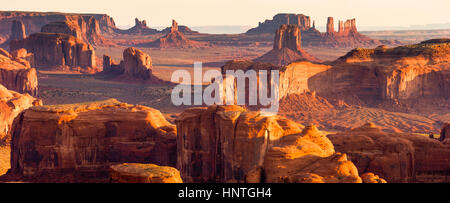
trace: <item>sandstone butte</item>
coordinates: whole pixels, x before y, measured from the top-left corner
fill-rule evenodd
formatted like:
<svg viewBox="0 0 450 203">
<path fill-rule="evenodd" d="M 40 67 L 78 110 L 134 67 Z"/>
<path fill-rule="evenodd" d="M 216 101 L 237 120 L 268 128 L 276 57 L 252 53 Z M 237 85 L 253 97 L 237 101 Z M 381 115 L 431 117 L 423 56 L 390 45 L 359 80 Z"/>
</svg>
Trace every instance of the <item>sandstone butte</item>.
<svg viewBox="0 0 450 203">
<path fill-rule="evenodd" d="M 152 74 L 153 67 L 152 64 L 152 60 L 150 56 L 144 52 L 138 49 L 133 47 L 129 47 L 123 51 L 123 60 L 117 65 L 109 56 L 105 55 L 103 57 L 103 70 L 102 74 L 112 77 L 117 80 L 128 81 L 136 81 L 154 83 L 163 83 L 165 82 Z"/>
<path fill-rule="evenodd" d="M 111 183 L 183 183 L 178 170 L 172 167 L 160 166 L 153 164 L 128 163 L 127 163 L 122 163 L 124 164 L 112 165 L 110 168 Z"/>
<path fill-rule="evenodd" d="M 196 48 L 212 46 L 208 43 L 195 41 L 189 39 L 185 37 L 183 33 L 178 30 L 178 25 L 176 21 L 172 19 L 172 25 L 169 32 L 164 36 L 154 41 L 147 43 L 139 44 L 139 46 L 147 47 L 168 48 Z"/>
<path fill-rule="evenodd" d="M 302 33 L 302 41 L 304 46 L 327 47 L 347 47 L 370 46 L 385 44 L 390 45 L 397 45 L 402 44 L 398 41 L 394 40 L 375 40 L 361 34 L 357 31 L 355 18 L 344 21 L 338 21 L 339 28 L 337 32 L 334 29 L 334 20 L 331 16 L 327 20 L 327 31 L 323 34 L 315 28 L 315 22 L 311 23 L 311 17 L 301 14 L 295 14 L 283 13 L 275 15 L 271 20 L 266 20 L 258 25 L 258 27 L 250 29 L 245 34 L 255 34 L 274 33 L 281 25 L 286 24 L 298 27 Z"/>
<path fill-rule="evenodd" d="M 109 100 L 87 103 L 60 105 L 38 106 L 32 107 L 19 114 L 14 121 L 11 132 L 12 136 L 11 147 L 11 168 L 9 172 L 3 179 L 10 180 L 17 180 L 37 182 L 109 182 L 109 165 L 125 163 L 150 163 L 165 166 L 176 166 L 176 130 L 175 126 L 166 121 L 162 114 L 157 110 L 148 107 L 131 105 L 119 102 L 113 98 Z"/>
<path fill-rule="evenodd" d="M 2 145 L 9 142 L 10 138 L 10 132 L 14 118 L 21 112 L 25 109 L 35 105 L 41 105 L 42 103 L 41 101 L 33 97 L 28 94 L 21 94 L 7 89 L 2 85 L 0 83 L 0 141 L 0 145 Z"/>
<path fill-rule="evenodd" d="M 28 60 L 34 56 L 28 53 L 24 49 L 16 50 L 11 54 L 4 50 L 0 48 L 0 84 L 7 88 L 7 89 L 15 91 L 19 93 L 27 93 L 33 96 L 38 96 L 38 83 L 36 69 L 30 67 Z"/>
<path fill-rule="evenodd" d="M 272 63 L 276 65 L 286 65 L 292 62 L 302 60 L 317 62 L 320 62 L 320 60 L 312 56 L 302 49 L 301 48 L 301 32 L 299 27 L 295 25 L 290 25 L 284 24 L 279 27 L 276 31 L 274 41 L 273 49 L 267 53 L 255 59 L 255 61 L 268 62 Z"/>
<path fill-rule="evenodd" d="M 358 183 L 363 182 L 354 164 L 348 160 L 345 154 L 335 153 L 333 145 L 330 140 L 313 126 L 304 127 L 299 124 L 279 116 L 263 116 L 255 111 L 247 111 L 238 106 L 211 106 L 207 108 L 191 108 L 182 113 L 177 120 L 177 166 L 185 182 L 268 182 L 272 183 L 289 182 L 351 182 Z M 364 180 L 369 180 L 375 182 L 385 182 L 372 174 L 366 174 Z"/>
<path fill-rule="evenodd" d="M 447 141 L 441 141 L 420 135 L 409 133 L 387 133 L 382 131 L 373 124 L 369 123 L 361 127 L 348 131 L 340 133 L 327 135 L 334 145 L 336 151 L 347 154 L 349 159 L 353 162 L 361 173 L 369 172 L 373 172 L 390 182 L 448 182 L 450 169 L 450 143 L 447 137 Z"/>
</svg>

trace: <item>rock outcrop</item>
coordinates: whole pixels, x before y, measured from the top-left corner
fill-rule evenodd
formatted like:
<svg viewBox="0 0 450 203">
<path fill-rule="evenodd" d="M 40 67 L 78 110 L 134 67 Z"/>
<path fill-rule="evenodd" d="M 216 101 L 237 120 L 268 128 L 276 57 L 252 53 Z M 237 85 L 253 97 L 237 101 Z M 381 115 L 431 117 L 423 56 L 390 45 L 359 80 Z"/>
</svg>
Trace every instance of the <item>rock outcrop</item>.
<svg viewBox="0 0 450 203">
<path fill-rule="evenodd" d="M 135 25 L 132 27 L 126 30 L 114 29 L 114 32 L 117 33 L 121 34 L 140 35 L 146 35 L 155 34 L 159 32 L 158 30 L 154 29 L 148 27 L 147 24 L 146 20 L 142 20 L 141 22 L 138 18 L 135 18 Z"/>
<path fill-rule="evenodd" d="M 82 37 L 82 35 L 80 27 L 72 21 L 64 21 L 62 22 L 52 22 L 43 26 L 41 30 L 41 32 L 52 33 L 61 33 L 71 35 L 75 37 L 76 38 L 81 39 Z"/>
<path fill-rule="evenodd" d="M 360 173 L 373 172 L 389 182 L 448 182 L 450 169 L 450 143 L 445 144 L 435 139 L 431 139 L 425 136 L 407 133 L 387 133 L 382 131 L 375 125 L 370 123 L 361 127 L 345 132 L 329 135 L 328 137 L 334 145 L 337 152 L 346 153 L 351 161 L 356 165 Z"/>
<path fill-rule="evenodd" d="M 351 48 L 359 46 L 374 46 L 383 44 L 392 45 L 400 45 L 402 42 L 390 40 L 376 40 L 368 37 L 357 32 L 355 19 L 346 20 L 345 23 L 343 21 L 339 21 L 339 28 L 338 32 L 335 32 L 334 25 L 334 20 L 332 16 L 327 18 L 326 32 L 322 33 L 315 28 L 315 24 L 312 28 L 310 22 L 310 17 L 302 14 L 276 14 L 272 20 L 267 20 L 263 23 L 259 23 L 258 27 L 248 30 L 245 34 L 255 34 L 274 33 L 281 25 L 286 24 L 297 26 L 301 30 L 302 36 L 302 41 L 304 46 L 318 47 L 351 47 Z"/>
<path fill-rule="evenodd" d="M 0 142 L 0 146 L 9 141 L 10 137 L 10 132 L 12 124 L 14 119 L 19 113 L 28 108 L 34 105 L 41 105 L 41 101 L 36 99 L 28 94 L 21 94 L 7 89 L 2 85 L 0 85 Z"/>
<path fill-rule="evenodd" d="M 13 20 L 12 23 L 11 33 L 10 40 L 20 40 L 26 38 L 26 32 L 24 24 L 21 22 L 23 21 Z"/>
<path fill-rule="evenodd" d="M 190 40 L 183 35 L 178 29 L 178 25 L 176 21 L 172 20 L 172 25 L 170 29 L 170 32 L 164 36 L 154 41 L 147 43 L 139 44 L 139 46 L 147 47 L 168 48 L 195 48 L 206 47 L 210 46 L 208 43 L 204 42 L 200 42 L 192 40 Z"/>
<path fill-rule="evenodd" d="M 112 183 L 183 183 L 178 170 L 172 167 L 160 166 L 153 164 L 126 163 L 122 163 L 124 164 L 112 165 L 110 168 L 110 175 Z"/>
<path fill-rule="evenodd" d="M 102 33 L 114 33 L 113 29 L 116 29 L 114 21 L 111 17 L 103 14 L 78 14 L 68 13 L 46 12 L 31 12 L 9 11 L 0 11 L 0 35 L 9 35 L 11 31 L 6 29 L 11 27 L 13 21 L 19 21 L 23 22 L 25 29 L 28 33 L 34 33 L 41 32 L 42 27 L 48 27 L 44 29 L 49 29 L 48 24 L 54 27 L 52 29 L 61 25 L 55 25 L 55 22 L 71 24 L 78 28 L 84 42 L 94 45 L 112 46 L 116 45 L 112 41 L 105 39 L 102 35 Z"/>
<path fill-rule="evenodd" d="M 94 73 L 99 71 L 96 65 L 96 58 L 94 48 L 89 44 L 84 43 L 82 40 L 71 35 L 59 33 L 46 33 L 42 32 L 32 34 L 26 38 L 21 40 L 13 40 L 10 44 L 10 48 L 12 52 L 16 50 L 24 48 L 30 53 L 34 53 L 34 64 L 37 69 L 75 71 L 85 73 Z"/>
<path fill-rule="evenodd" d="M 7 56 L 0 54 L 0 83 L 8 89 L 21 93 L 27 93 L 33 96 L 38 96 L 38 83 L 36 69 L 28 67 L 23 64 L 24 63 L 27 64 L 27 62 L 22 61 L 22 64 L 19 59 L 20 59 L 21 53 L 13 53 L 11 56 L 8 52 L 4 51 Z M 26 54 L 26 57 L 31 55 Z M 22 54 L 24 54 L 23 49 Z"/>
<path fill-rule="evenodd" d="M 150 56 L 142 51 L 134 47 L 130 47 L 125 49 L 123 53 L 123 60 L 117 65 L 109 56 L 105 55 L 103 58 L 103 70 L 102 74 L 105 74 L 109 76 L 113 77 L 118 80 L 129 81 L 137 81 L 155 83 L 163 83 L 163 81 L 152 74 L 152 60 Z"/>
<path fill-rule="evenodd" d="M 268 62 L 272 63 L 276 65 L 286 65 L 294 61 L 303 60 L 319 62 L 320 60 L 312 56 L 305 51 L 301 49 L 301 32 L 298 26 L 292 25 L 282 25 L 276 32 L 274 42 L 273 49 L 267 53 L 262 56 L 255 59 L 255 61 Z"/>
<path fill-rule="evenodd" d="M 442 127 L 439 139 L 439 141 L 444 141 L 445 139 L 449 139 L 450 137 L 450 123 L 445 124 L 443 127 Z M 447 142 L 450 141 L 450 140 L 445 141 Z"/>
<path fill-rule="evenodd" d="M 166 166 L 175 166 L 176 160 L 176 128 L 165 120 L 164 116 L 157 110 L 152 108 L 121 103 L 114 99 L 109 100 L 87 103 L 32 107 L 21 113 L 15 120 L 12 127 L 11 158 L 11 170 L 10 175 L 18 176 L 24 179 L 30 178 L 34 181 L 41 182 L 85 182 L 100 182 L 109 181 L 109 166 L 114 164 L 127 163 L 151 163 Z"/>
<path fill-rule="evenodd" d="M 177 128 L 178 161 L 177 166 L 185 182 L 362 182 L 354 165 L 347 159 L 345 154 L 334 153 L 334 148 L 330 141 L 313 126 L 305 127 L 282 117 L 261 115 L 259 112 L 247 111 L 238 106 L 211 106 L 207 108 L 191 108 L 182 113 L 176 122 Z"/>
</svg>

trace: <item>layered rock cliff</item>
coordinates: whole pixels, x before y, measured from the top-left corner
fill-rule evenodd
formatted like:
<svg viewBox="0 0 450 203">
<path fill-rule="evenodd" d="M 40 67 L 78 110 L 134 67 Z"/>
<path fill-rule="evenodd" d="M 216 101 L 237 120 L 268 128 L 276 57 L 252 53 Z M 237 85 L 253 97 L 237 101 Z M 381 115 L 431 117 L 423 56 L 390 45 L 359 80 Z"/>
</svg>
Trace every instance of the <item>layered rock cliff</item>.
<svg viewBox="0 0 450 203">
<path fill-rule="evenodd" d="M 264 116 L 257 112 L 247 111 L 238 106 L 211 106 L 207 108 L 191 108 L 182 113 L 177 120 L 177 134 L 178 156 L 177 166 L 185 182 L 363 182 L 354 164 L 347 160 L 346 155 L 335 153 L 332 143 L 325 136 L 320 134 L 315 127 L 311 126 L 305 128 L 299 124 L 278 116 Z"/>
<path fill-rule="evenodd" d="M 387 133 L 382 131 L 376 126 L 372 124 L 368 124 L 350 131 L 329 135 L 328 137 L 334 145 L 336 151 L 346 153 L 351 161 L 355 164 L 360 172 L 363 173 L 370 171 L 375 173 L 389 182 L 448 182 L 448 177 L 450 170 L 450 143 L 445 143 L 420 135 L 404 133 Z"/>
<path fill-rule="evenodd" d="M 148 107 L 131 105 L 111 99 L 110 100 L 87 103 L 47 106 L 33 107 L 23 112 L 15 119 L 12 130 L 11 155 L 11 175 L 19 176 L 25 179 L 30 178 L 38 182 L 81 182 L 85 181 L 92 182 L 100 182 L 109 181 L 109 166 L 114 164 L 127 163 L 151 163 L 164 166 L 175 166 L 176 160 L 176 128 L 165 120 L 164 116 L 157 110 Z"/>
<path fill-rule="evenodd" d="M 10 140 L 10 132 L 12 124 L 14 119 L 19 113 L 28 108 L 35 105 L 41 105 L 41 101 L 36 99 L 28 94 L 21 94 L 7 89 L 2 85 L 0 85 L 0 113 L 1 111 L 0 118 L 0 145 L 2 145 Z"/>
<path fill-rule="evenodd" d="M 24 39 L 11 41 L 10 46 L 11 52 L 23 48 L 34 54 L 34 66 L 39 69 L 71 71 L 75 71 L 85 73 L 94 73 L 99 71 L 96 65 L 96 58 L 94 48 L 89 44 L 84 43 L 82 40 L 71 35 L 59 33 L 35 33 Z"/>
<path fill-rule="evenodd" d="M 5 51 L 5 52 L 9 57 L 0 54 L 0 84 L 11 90 L 21 93 L 27 93 L 33 96 L 38 96 L 38 83 L 36 69 L 32 68 L 26 66 L 15 58 L 16 54 L 11 55 Z"/>
</svg>

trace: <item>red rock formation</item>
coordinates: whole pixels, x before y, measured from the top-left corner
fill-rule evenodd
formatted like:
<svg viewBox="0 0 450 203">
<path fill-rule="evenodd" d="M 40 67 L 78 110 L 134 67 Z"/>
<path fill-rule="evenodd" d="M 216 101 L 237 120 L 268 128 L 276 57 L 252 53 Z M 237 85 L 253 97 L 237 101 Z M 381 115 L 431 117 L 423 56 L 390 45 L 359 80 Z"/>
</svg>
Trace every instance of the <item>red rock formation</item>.
<svg viewBox="0 0 450 203">
<path fill-rule="evenodd" d="M 76 24 L 71 21 L 65 21 L 63 22 L 52 22 L 43 26 L 41 30 L 41 32 L 52 33 L 61 33 L 71 35 L 79 39 L 83 38 L 82 37 L 82 35 L 80 27 Z"/>
<path fill-rule="evenodd" d="M 13 23 L 12 24 L 10 40 L 20 40 L 26 38 L 26 33 L 24 24 L 20 21 L 15 20 L 11 22 Z"/>
<path fill-rule="evenodd" d="M 330 33 L 335 33 L 334 26 L 334 21 L 333 17 L 328 17 L 327 21 L 326 32 L 327 33 L 332 34 Z"/>
<path fill-rule="evenodd" d="M 100 32 L 109 33 L 113 33 L 113 29 L 117 29 L 115 25 L 114 21 L 110 16 L 102 14 L 78 14 L 68 13 L 46 12 L 32 12 L 10 11 L 0 11 L 0 35 L 6 35 L 10 34 L 12 22 L 15 20 L 19 20 L 23 22 L 28 33 L 33 33 L 40 32 L 42 27 L 47 24 L 54 22 L 75 21 L 79 26 L 83 34 L 93 32 L 89 30 L 96 26 L 90 26 L 95 23 L 97 24 Z M 96 44 L 91 42 L 89 43 Z"/>
<path fill-rule="evenodd" d="M 11 176 L 18 176 L 23 180 L 30 179 L 39 182 L 81 182 L 85 181 L 92 182 L 98 182 L 109 181 L 109 166 L 122 163 L 152 163 L 165 166 L 175 166 L 176 158 L 176 128 L 165 120 L 164 116 L 157 110 L 148 107 L 131 105 L 119 102 L 114 99 L 88 103 L 33 107 L 29 108 L 18 116 L 13 123 L 11 149 Z"/>
<path fill-rule="evenodd" d="M 178 170 L 174 168 L 165 166 L 160 166 L 153 164 L 124 163 L 122 164 L 114 165 L 110 167 L 110 175 L 112 183 L 183 183 Z"/>
<path fill-rule="evenodd" d="M 16 91 L 20 93 L 27 93 L 33 96 L 38 96 L 38 84 L 36 71 L 34 68 L 30 68 L 12 59 L 15 58 L 10 58 L 0 54 L 0 84 L 1 84 L 10 90 Z M 6 53 L 11 57 L 12 57 L 7 51 Z"/>
<path fill-rule="evenodd" d="M 439 139 L 439 141 L 443 142 L 445 140 L 450 138 L 450 123 L 445 124 L 443 127 L 442 127 Z M 450 140 L 445 141 L 447 142 L 450 141 Z"/>
<path fill-rule="evenodd" d="M 336 151 L 348 154 L 349 159 L 356 165 L 360 173 L 364 173 L 369 171 L 377 173 L 380 177 L 385 179 L 389 182 L 448 182 L 448 177 L 450 166 L 450 145 L 442 143 L 437 140 L 420 135 L 404 133 L 387 133 L 382 131 L 372 124 L 367 124 L 363 126 L 346 132 L 328 135 L 335 147 Z"/>
<path fill-rule="evenodd" d="M 0 119 L 0 146 L 6 142 L 10 139 L 10 132 L 11 126 L 15 117 L 21 112 L 26 109 L 34 105 L 40 105 L 41 101 L 36 99 L 31 96 L 27 94 L 21 94 L 7 89 L 2 85 L 0 85 L 0 112 L 1 110 Z"/>
<path fill-rule="evenodd" d="M 155 34 L 159 32 L 158 30 L 147 27 L 146 19 L 141 21 L 137 18 L 135 18 L 135 25 L 131 28 L 126 30 L 114 29 L 115 32 L 121 34 L 130 34 L 134 35 L 138 34 L 145 35 Z"/>
<path fill-rule="evenodd" d="M 245 34 L 253 34 L 274 33 L 282 24 L 291 24 L 299 27 L 302 33 L 302 41 L 304 46 L 321 47 L 349 47 L 372 46 L 384 44 L 391 45 L 400 45 L 402 42 L 390 40 L 376 40 L 368 37 L 357 32 L 355 19 L 347 20 L 345 24 L 339 20 L 339 29 L 337 33 L 335 32 L 333 18 L 329 17 L 327 21 L 327 31 L 324 33 L 320 33 L 314 26 L 310 28 L 310 18 L 301 14 L 296 15 L 294 14 L 276 14 L 272 20 L 266 20 L 264 23 L 260 23 L 258 27 L 248 30 Z"/>
<path fill-rule="evenodd" d="M 272 20 L 267 20 L 264 22 L 259 24 L 257 28 L 252 28 L 245 33 L 250 34 L 270 33 L 274 33 L 280 26 L 284 24 L 288 24 L 297 25 L 300 29 L 302 31 L 307 30 L 311 28 L 310 23 L 310 17 L 302 14 L 278 14 L 274 16 Z"/>
<path fill-rule="evenodd" d="M 166 35 L 152 42 L 148 43 L 139 44 L 139 46 L 149 47 L 168 48 L 195 48 L 211 46 L 208 43 L 204 42 L 199 42 L 187 39 L 179 30 L 178 32 L 178 25 L 174 19 L 172 23 L 171 31 Z"/>
<path fill-rule="evenodd" d="M 103 58 L 103 70 L 102 74 L 106 74 L 115 78 L 122 81 L 137 81 L 155 83 L 165 83 L 163 81 L 152 74 L 152 62 L 151 57 L 142 51 L 133 47 L 129 47 L 123 51 L 123 60 L 119 64 L 115 64 L 113 60 L 108 56 L 105 55 Z"/>
<path fill-rule="evenodd" d="M 13 51 L 23 48 L 34 54 L 34 61 L 35 67 L 39 69 L 62 70 L 66 71 L 67 70 L 85 73 L 93 73 L 98 72 L 96 65 L 95 52 L 92 46 L 83 42 L 82 40 L 66 34 L 54 33 L 35 33 L 22 40 L 15 40 L 11 41 L 10 48 Z"/>
<path fill-rule="evenodd" d="M 282 25 L 276 32 L 274 42 L 273 50 L 270 51 L 262 56 L 255 59 L 255 61 L 268 62 L 278 65 L 286 65 L 294 61 L 305 60 L 319 62 L 320 60 L 312 56 L 305 51 L 301 49 L 301 33 L 299 27 L 294 25 Z"/>
<path fill-rule="evenodd" d="M 177 167 L 180 171 L 185 182 L 362 182 L 357 170 L 353 163 L 347 160 L 345 154 L 336 154 L 330 141 L 325 136 L 320 134 L 315 127 L 307 127 L 302 131 L 303 126 L 284 118 L 276 116 L 263 116 L 258 112 L 246 111 L 242 108 L 237 106 L 211 106 L 207 108 L 191 108 L 182 113 L 177 120 L 177 132 L 178 158 Z"/>
</svg>

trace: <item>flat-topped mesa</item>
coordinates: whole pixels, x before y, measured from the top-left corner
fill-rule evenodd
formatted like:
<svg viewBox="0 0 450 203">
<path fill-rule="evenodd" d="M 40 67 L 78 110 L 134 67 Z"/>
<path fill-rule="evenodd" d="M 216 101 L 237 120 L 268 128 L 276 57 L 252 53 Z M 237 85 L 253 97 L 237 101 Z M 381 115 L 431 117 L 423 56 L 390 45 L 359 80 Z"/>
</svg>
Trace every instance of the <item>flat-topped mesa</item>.
<svg viewBox="0 0 450 203">
<path fill-rule="evenodd" d="M 12 26 L 11 31 L 10 40 L 20 40 L 26 38 L 26 34 L 25 27 L 22 21 L 18 20 L 13 20 L 12 22 Z"/>
<path fill-rule="evenodd" d="M 13 51 L 24 48 L 30 53 L 34 53 L 34 63 L 36 68 L 41 69 L 53 70 L 70 71 L 85 73 L 93 73 L 98 72 L 98 68 L 96 66 L 96 58 L 94 49 L 91 45 L 86 43 L 82 40 L 71 35 L 59 33 L 45 33 L 34 33 L 24 39 L 11 41 L 10 46 L 11 51 Z"/>
<path fill-rule="evenodd" d="M 311 22 L 310 17 L 302 14 L 277 14 L 271 19 L 273 20 L 267 20 L 263 23 L 259 23 L 258 27 L 250 29 L 245 33 L 249 34 L 268 33 L 274 33 L 280 26 L 284 24 L 288 24 L 297 25 L 302 31 L 307 30 L 311 28 Z"/>
<path fill-rule="evenodd" d="M 301 49 L 301 32 L 299 27 L 295 25 L 288 25 L 286 24 L 279 27 L 275 33 L 273 49 L 267 53 L 262 56 L 255 59 L 255 61 L 262 62 L 267 62 L 272 63 L 276 65 L 286 65 L 294 61 L 302 60 L 306 60 L 316 62 L 320 62 L 320 60 L 312 56 L 305 51 Z"/>
<path fill-rule="evenodd" d="M 334 26 L 334 21 L 333 17 L 328 17 L 327 21 L 326 32 L 330 34 L 333 33 L 335 33 Z"/>
<path fill-rule="evenodd" d="M 82 39 L 82 34 L 79 26 L 71 21 L 64 21 L 62 22 L 52 22 L 43 26 L 41 30 L 41 32 L 52 33 L 61 33 L 71 35 L 79 39 Z"/>
<path fill-rule="evenodd" d="M 114 99 L 109 100 L 75 104 L 54 105 L 34 107 L 28 109 L 17 116 L 12 126 L 11 159 L 11 173 L 23 178 L 30 177 L 36 182 L 109 182 L 108 170 L 110 165 L 125 163 L 150 163 L 165 166 L 176 166 L 176 129 L 174 125 L 170 124 L 158 110 L 144 106 L 121 103 Z"/>
</svg>

